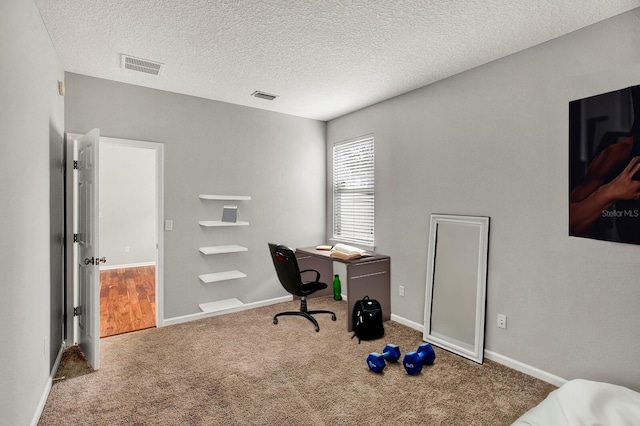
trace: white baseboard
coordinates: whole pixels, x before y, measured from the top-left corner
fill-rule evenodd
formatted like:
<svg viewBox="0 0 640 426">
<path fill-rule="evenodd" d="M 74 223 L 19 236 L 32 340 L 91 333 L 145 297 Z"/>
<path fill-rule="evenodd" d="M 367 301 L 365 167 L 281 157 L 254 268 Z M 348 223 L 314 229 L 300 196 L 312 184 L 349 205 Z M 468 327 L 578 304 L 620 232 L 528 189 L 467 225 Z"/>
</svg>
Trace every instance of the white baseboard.
<svg viewBox="0 0 640 426">
<path fill-rule="evenodd" d="M 484 352 L 484 356 L 488 359 L 511 368 L 559 387 L 568 381 L 567 380 L 532 366 L 523 363 L 492 351 L 486 350 Z M 399 323 L 421 332 L 424 333 L 424 327 L 423 325 L 391 313 L 391 320 Z"/>
<path fill-rule="evenodd" d="M 155 266 L 157 262 L 151 262 L 131 263 L 131 264 L 109 265 L 100 266 L 99 271 L 105 270 L 111 270 L 116 269 L 131 268 L 138 267 L 151 266 Z"/>
<path fill-rule="evenodd" d="M 414 329 L 423 333 L 424 328 L 423 325 L 399 316 L 394 314 L 391 314 L 391 320 L 395 322 L 399 323 L 408 327 Z"/>
<path fill-rule="evenodd" d="M 484 354 L 486 358 L 506 366 L 534 377 L 559 387 L 568 381 L 567 380 L 537 368 L 507 357 L 489 350 L 485 350 Z"/>
<path fill-rule="evenodd" d="M 213 312 L 203 312 L 165 319 L 164 319 L 161 326 L 166 326 L 188 322 L 219 315 L 247 310 L 255 308 L 289 301 L 293 300 L 293 296 L 292 295 L 243 304 L 239 306 Z"/>
<path fill-rule="evenodd" d="M 63 341 L 53 366 L 50 372 L 50 375 L 45 385 L 45 389 L 44 389 L 33 417 L 30 423 L 31 426 L 37 426 L 43 411 L 49 395 L 55 375 L 62 357 L 63 352 L 65 348 L 65 342 Z"/>
</svg>

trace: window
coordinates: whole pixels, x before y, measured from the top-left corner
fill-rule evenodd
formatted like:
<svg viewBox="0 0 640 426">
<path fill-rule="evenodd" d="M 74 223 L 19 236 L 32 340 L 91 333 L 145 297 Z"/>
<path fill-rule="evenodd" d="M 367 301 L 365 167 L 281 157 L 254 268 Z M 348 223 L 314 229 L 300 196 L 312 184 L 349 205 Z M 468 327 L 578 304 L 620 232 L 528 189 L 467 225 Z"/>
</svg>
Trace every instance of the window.
<svg viewBox="0 0 640 426">
<path fill-rule="evenodd" d="M 333 238 L 340 240 L 370 246 L 374 246 L 374 139 L 372 135 L 364 138 L 337 143 L 333 146 L 333 199 L 334 205 Z"/>
</svg>

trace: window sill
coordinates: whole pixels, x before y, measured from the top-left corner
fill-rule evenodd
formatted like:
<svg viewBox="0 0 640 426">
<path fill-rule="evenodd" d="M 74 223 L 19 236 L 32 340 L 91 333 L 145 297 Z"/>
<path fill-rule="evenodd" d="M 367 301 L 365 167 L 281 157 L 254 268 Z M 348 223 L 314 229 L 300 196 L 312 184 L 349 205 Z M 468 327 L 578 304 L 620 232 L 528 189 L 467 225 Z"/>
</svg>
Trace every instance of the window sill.
<svg viewBox="0 0 640 426">
<path fill-rule="evenodd" d="M 347 240 L 335 238 L 330 238 L 329 241 L 334 245 L 337 243 L 341 243 L 349 245 L 365 250 L 373 252 L 375 252 L 376 245 L 370 245 L 354 242 Z"/>
</svg>

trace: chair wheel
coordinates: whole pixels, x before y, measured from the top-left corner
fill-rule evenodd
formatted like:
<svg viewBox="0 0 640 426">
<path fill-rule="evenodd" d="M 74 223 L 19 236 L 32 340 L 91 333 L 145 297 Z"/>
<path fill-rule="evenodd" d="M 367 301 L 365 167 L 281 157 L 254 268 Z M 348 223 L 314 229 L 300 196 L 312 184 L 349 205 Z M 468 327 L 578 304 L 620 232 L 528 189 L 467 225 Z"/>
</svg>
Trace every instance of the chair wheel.
<svg viewBox="0 0 640 426">
<path fill-rule="evenodd" d="M 273 324 L 278 324 L 278 322 L 277 318 L 274 318 L 273 320 Z"/>
<path fill-rule="evenodd" d="M 332 315 L 332 320 L 335 321 L 337 320 L 335 319 L 337 319 L 335 314 Z"/>
</svg>

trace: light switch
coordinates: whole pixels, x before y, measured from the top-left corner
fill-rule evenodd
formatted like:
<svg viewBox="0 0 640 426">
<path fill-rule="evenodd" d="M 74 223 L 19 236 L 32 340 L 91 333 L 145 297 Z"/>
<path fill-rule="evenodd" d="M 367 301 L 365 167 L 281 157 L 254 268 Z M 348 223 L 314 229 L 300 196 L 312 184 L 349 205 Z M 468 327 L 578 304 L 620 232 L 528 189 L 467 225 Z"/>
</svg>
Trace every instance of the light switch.
<svg viewBox="0 0 640 426">
<path fill-rule="evenodd" d="M 165 231 L 172 231 L 173 229 L 173 221 L 171 220 L 165 220 L 165 228 L 164 226 Z"/>
</svg>

